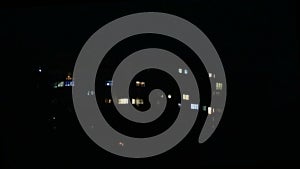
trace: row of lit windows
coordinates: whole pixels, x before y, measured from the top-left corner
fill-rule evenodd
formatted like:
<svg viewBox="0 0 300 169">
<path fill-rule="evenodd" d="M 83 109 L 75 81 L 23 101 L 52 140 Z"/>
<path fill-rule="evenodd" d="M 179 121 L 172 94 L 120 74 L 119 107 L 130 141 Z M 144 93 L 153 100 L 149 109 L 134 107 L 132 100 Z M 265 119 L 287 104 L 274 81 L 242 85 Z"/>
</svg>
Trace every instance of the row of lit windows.
<svg viewBox="0 0 300 169">
<path fill-rule="evenodd" d="M 129 99 L 127 98 L 120 98 L 122 99 L 118 99 L 118 104 L 128 104 L 129 103 Z"/>
<path fill-rule="evenodd" d="M 137 81 L 136 82 L 136 86 L 139 87 L 145 87 L 145 82 Z"/>
<path fill-rule="evenodd" d="M 131 102 L 132 104 L 139 105 L 144 104 L 144 103 L 143 99 L 135 98 L 137 99 L 132 99 Z M 118 99 L 118 104 L 129 104 L 129 99 L 127 98 L 120 98 L 122 99 Z M 112 99 L 105 98 L 104 101 L 107 105 L 108 104 L 112 103 Z"/>
<path fill-rule="evenodd" d="M 63 81 L 55 83 L 53 87 L 56 88 L 65 87 L 74 86 L 74 81 Z"/>
<path fill-rule="evenodd" d="M 144 104 L 144 103 L 143 99 L 132 99 L 132 102 L 130 103 L 138 105 L 143 104 Z"/>
<path fill-rule="evenodd" d="M 95 93 L 92 89 L 91 91 L 88 91 L 87 94 L 88 96 L 92 96 L 96 94 Z"/>
<path fill-rule="evenodd" d="M 202 110 L 204 111 L 208 111 L 206 112 L 210 115 L 216 112 L 221 112 L 221 109 L 219 108 L 215 108 L 211 107 L 203 106 Z"/>
<path fill-rule="evenodd" d="M 191 104 L 191 109 L 194 110 L 198 110 L 199 109 L 199 105 L 197 104 Z"/>
<path fill-rule="evenodd" d="M 136 81 L 136 83 L 135 83 L 137 87 L 145 87 L 145 82 L 141 81 Z M 105 81 L 105 86 L 112 86 L 113 85 L 113 81 L 109 80 L 107 81 Z"/>
<path fill-rule="evenodd" d="M 178 71 L 179 74 L 188 74 L 188 70 L 186 69 L 179 68 Z"/>
<path fill-rule="evenodd" d="M 209 73 L 209 78 L 215 78 L 217 76 L 215 74 L 211 73 Z"/>
</svg>

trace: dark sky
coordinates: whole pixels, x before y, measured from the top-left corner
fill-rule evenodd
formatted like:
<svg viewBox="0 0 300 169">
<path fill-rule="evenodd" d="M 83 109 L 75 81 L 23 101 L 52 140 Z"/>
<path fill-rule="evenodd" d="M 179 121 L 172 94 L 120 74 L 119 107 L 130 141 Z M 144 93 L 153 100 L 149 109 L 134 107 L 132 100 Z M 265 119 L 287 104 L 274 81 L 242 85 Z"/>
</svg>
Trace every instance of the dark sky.
<svg viewBox="0 0 300 169">
<path fill-rule="evenodd" d="M 125 15 L 138 12 L 155 11 L 170 13 L 185 18 L 199 27 L 209 38 L 218 52 L 223 63 L 227 78 L 228 94 L 226 107 L 223 118 L 213 137 L 207 143 L 200 145 L 196 143 L 197 128 L 193 129 L 193 133 L 176 148 L 167 153 L 154 158 L 139 160 L 125 159 L 104 153 L 99 149 L 85 156 L 82 163 L 89 162 L 95 165 L 108 164 L 116 166 L 140 166 L 157 167 L 161 166 L 172 167 L 198 167 L 210 165 L 219 166 L 283 166 L 295 164 L 300 160 L 295 154 L 299 153 L 298 125 L 297 116 L 299 112 L 299 69 L 300 65 L 299 56 L 299 34 L 297 30 L 296 5 L 290 1 L 275 2 L 271 1 L 244 2 L 234 1 L 199 1 L 193 0 L 177 1 L 126 1 L 83 2 L 79 3 L 45 2 L 16 3 L 12 2 L 0 6 L 1 83 L 1 123 L 1 129 L 4 133 L 0 151 L 6 163 L 16 163 L 24 158 L 18 155 L 25 153 L 20 149 L 10 147 L 21 147 L 19 142 L 22 137 L 17 136 L 17 128 L 27 128 L 28 123 L 33 125 L 27 129 L 29 134 L 23 136 L 37 140 L 36 133 L 40 132 L 34 124 L 40 124 L 39 119 L 34 113 L 43 113 L 44 109 L 38 97 L 45 98 L 47 94 L 36 90 L 34 86 L 36 80 L 35 71 L 38 65 L 50 72 L 72 72 L 74 64 L 81 48 L 89 37 L 102 26 L 112 20 Z M 30 145 L 33 150 L 45 147 L 51 146 L 51 142 L 35 143 Z M 45 157 L 47 162 L 51 163 L 51 155 L 45 151 Z M 63 162 L 53 162 L 55 167 L 59 167 Z M 88 142 L 84 143 L 78 147 L 85 147 Z"/>
</svg>

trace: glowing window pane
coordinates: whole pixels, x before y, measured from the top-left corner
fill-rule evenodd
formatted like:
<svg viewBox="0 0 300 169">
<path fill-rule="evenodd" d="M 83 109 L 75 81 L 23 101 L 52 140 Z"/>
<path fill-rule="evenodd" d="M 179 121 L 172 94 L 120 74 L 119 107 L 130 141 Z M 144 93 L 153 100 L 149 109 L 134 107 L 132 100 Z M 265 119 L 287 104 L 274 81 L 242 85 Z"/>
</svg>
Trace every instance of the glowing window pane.
<svg viewBox="0 0 300 169">
<path fill-rule="evenodd" d="M 184 74 L 188 74 L 188 70 L 186 69 L 184 69 Z"/>
<path fill-rule="evenodd" d="M 218 82 L 216 84 L 216 90 L 222 90 L 223 84 Z"/>
<path fill-rule="evenodd" d="M 194 110 L 198 110 L 199 106 L 198 104 L 191 104 L 191 109 Z"/>
<path fill-rule="evenodd" d="M 122 99 L 118 99 L 118 104 L 128 104 L 128 99 L 126 98 L 120 98 Z"/>
<path fill-rule="evenodd" d="M 210 107 L 208 107 L 208 114 L 212 114 L 212 108 Z"/>
<path fill-rule="evenodd" d="M 132 104 L 136 104 L 135 99 L 132 99 Z"/>
<path fill-rule="evenodd" d="M 64 86 L 64 82 L 62 81 L 63 82 L 59 82 L 57 86 L 58 87 L 63 87 Z"/>
<path fill-rule="evenodd" d="M 187 94 L 183 94 L 183 100 L 189 100 L 189 95 Z"/>
</svg>

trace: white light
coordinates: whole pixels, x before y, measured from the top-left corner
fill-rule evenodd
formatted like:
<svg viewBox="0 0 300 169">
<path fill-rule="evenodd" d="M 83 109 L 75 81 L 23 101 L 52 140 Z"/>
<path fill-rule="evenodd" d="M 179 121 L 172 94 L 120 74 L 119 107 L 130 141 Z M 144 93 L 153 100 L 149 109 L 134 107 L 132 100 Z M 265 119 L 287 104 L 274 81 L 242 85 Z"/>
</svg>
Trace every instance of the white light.
<svg viewBox="0 0 300 169">
<path fill-rule="evenodd" d="M 132 99 L 132 104 L 135 104 L 135 99 Z"/>
<path fill-rule="evenodd" d="M 168 98 L 171 99 L 171 95 L 169 93 Z"/>
<path fill-rule="evenodd" d="M 209 73 L 209 77 L 212 77 L 212 73 Z"/>
<path fill-rule="evenodd" d="M 208 113 L 209 115 L 212 114 L 212 108 L 210 107 L 208 107 Z"/>
<path fill-rule="evenodd" d="M 41 72 L 42 72 L 41 68 L 40 67 L 38 71 Z"/>
<path fill-rule="evenodd" d="M 198 110 L 199 109 L 199 105 L 197 104 L 191 104 L 191 109 L 194 110 Z"/>
<path fill-rule="evenodd" d="M 188 74 L 188 70 L 186 69 L 184 69 L 184 74 Z"/>
<path fill-rule="evenodd" d="M 92 95 L 91 96 L 95 94 L 95 92 L 93 91 L 88 91 L 87 94 L 88 96 Z"/>
<path fill-rule="evenodd" d="M 59 82 L 57 86 L 58 87 L 63 87 L 64 86 L 64 82 L 62 81 L 63 82 Z"/>
<path fill-rule="evenodd" d="M 124 143 L 120 141 L 118 144 L 118 145 L 123 147 L 124 145 Z"/>
<path fill-rule="evenodd" d="M 182 72 L 182 69 L 180 68 L 179 67 L 178 71 L 181 75 Z"/>
<path fill-rule="evenodd" d="M 113 85 L 113 81 L 109 80 L 110 81 L 106 81 L 105 85 L 108 86 L 112 86 Z"/>
</svg>

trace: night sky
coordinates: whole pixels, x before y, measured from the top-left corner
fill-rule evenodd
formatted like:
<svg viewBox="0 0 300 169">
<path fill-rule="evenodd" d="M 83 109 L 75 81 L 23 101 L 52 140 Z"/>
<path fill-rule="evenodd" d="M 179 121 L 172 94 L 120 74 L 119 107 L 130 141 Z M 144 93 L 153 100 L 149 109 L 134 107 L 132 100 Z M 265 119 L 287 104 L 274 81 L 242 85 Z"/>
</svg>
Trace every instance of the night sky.
<svg viewBox="0 0 300 169">
<path fill-rule="evenodd" d="M 297 30 L 296 5 L 290 1 L 275 2 L 271 1 L 244 2 L 234 1 L 207 1 L 185 0 L 144 1 L 123 0 L 125 1 L 113 1 L 70 3 L 55 2 L 5 3 L 0 5 L 1 84 L 0 101 L 0 168 L 18 168 L 28 166 L 43 168 L 47 167 L 64 168 L 113 166 L 111 167 L 150 168 L 202 168 L 208 166 L 214 166 L 223 167 L 227 166 L 240 167 L 278 166 L 283 167 L 294 165 L 299 165 L 299 151 L 298 126 L 300 73 L 299 46 L 299 34 Z M 92 34 L 105 24 L 124 15 L 148 11 L 164 12 L 179 16 L 193 23 L 203 31 L 214 45 L 221 59 L 225 70 L 227 81 L 227 100 L 225 110 L 221 122 L 212 137 L 205 144 L 199 144 L 197 140 L 203 124 L 203 116 L 199 116 L 195 125 L 189 135 L 178 145 L 171 150 L 158 156 L 144 159 L 128 159 L 111 154 L 103 150 L 90 140 L 81 128 L 72 105 L 71 88 L 58 90 L 51 89 L 49 85 L 52 81 L 60 80 L 66 77 L 67 73 L 72 72 L 77 57 L 83 45 Z M 149 37 L 144 46 L 151 46 L 157 39 Z M 131 40 L 130 47 L 138 46 L 142 44 Z M 38 72 L 39 67 L 43 68 L 42 73 Z M 177 48 L 170 45 L 164 48 Z M 54 115 L 57 120 L 50 120 Z M 190 65 L 196 68 L 198 64 Z M 201 73 L 201 68 L 195 70 Z M 142 38 L 136 40 L 142 42 Z"/>
</svg>

